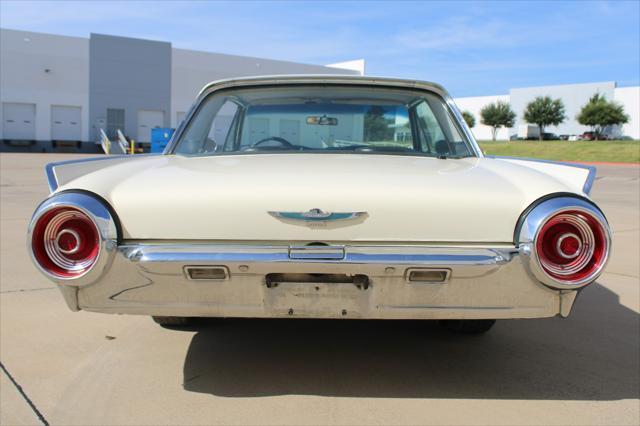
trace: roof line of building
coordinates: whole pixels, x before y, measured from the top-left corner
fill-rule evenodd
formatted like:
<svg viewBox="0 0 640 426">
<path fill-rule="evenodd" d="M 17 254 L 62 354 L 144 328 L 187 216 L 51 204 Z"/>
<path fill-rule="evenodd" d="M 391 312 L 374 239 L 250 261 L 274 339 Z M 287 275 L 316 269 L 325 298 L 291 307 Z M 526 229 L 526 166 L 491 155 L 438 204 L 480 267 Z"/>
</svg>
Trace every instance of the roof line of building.
<svg viewBox="0 0 640 426">
<path fill-rule="evenodd" d="M 337 65 L 347 62 L 364 61 L 364 59 L 356 59 L 329 65 L 309 63 L 282 59 L 275 59 L 228 53 L 216 52 L 193 49 L 189 49 L 175 46 L 172 42 L 145 38 L 106 34 L 102 33 L 90 33 L 88 37 L 63 35 L 57 34 L 8 28 L 4 27 L 0 27 L 0 30 L 12 31 L 16 32 L 36 34 L 44 36 L 51 36 L 71 38 L 90 41 L 92 35 L 110 37 L 133 40 L 140 40 L 157 43 L 166 43 L 170 45 L 172 49 L 211 55 L 221 55 L 238 58 L 247 59 L 258 61 L 266 61 L 282 63 L 292 63 L 300 65 L 305 65 L 317 67 L 330 67 L 339 69 L 352 70 L 351 68 L 341 67 Z"/>
</svg>

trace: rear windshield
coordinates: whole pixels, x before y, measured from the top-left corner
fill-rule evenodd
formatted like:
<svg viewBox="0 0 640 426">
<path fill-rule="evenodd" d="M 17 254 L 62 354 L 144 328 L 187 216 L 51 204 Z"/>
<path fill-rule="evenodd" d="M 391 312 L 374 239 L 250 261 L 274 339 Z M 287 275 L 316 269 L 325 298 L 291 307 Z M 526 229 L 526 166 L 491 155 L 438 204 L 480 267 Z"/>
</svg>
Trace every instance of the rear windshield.
<svg viewBox="0 0 640 426">
<path fill-rule="evenodd" d="M 216 155 L 246 153 L 290 153 L 294 152 L 315 153 L 335 152 L 344 153 L 384 153 L 456 158 L 474 156 L 473 150 L 447 106 L 439 96 L 427 92 L 369 87 L 331 86 L 282 86 L 267 88 L 253 88 L 229 90 L 212 94 L 202 102 L 179 139 L 174 152 L 183 155 Z"/>
</svg>

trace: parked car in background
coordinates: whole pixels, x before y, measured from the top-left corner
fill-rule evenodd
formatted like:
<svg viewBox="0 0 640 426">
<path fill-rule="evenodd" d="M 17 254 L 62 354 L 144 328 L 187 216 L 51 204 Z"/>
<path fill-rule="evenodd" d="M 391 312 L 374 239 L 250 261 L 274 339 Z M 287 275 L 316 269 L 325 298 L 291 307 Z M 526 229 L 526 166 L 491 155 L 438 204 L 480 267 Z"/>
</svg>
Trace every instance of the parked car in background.
<svg viewBox="0 0 640 426">
<path fill-rule="evenodd" d="M 592 141 L 597 140 L 610 140 L 614 138 L 610 135 L 604 134 L 597 135 L 596 132 L 591 131 L 587 131 L 578 137 L 583 140 L 588 140 Z"/>
<path fill-rule="evenodd" d="M 544 132 L 542 135 L 543 136 L 543 140 L 560 140 L 560 138 L 557 134 Z"/>
<path fill-rule="evenodd" d="M 559 138 L 559 140 L 569 140 L 570 135 L 564 134 L 558 136 Z"/>
<path fill-rule="evenodd" d="M 591 131 L 586 131 L 588 132 L 585 132 L 579 136 L 579 139 L 584 140 L 595 140 L 596 138 L 596 133 Z"/>
<path fill-rule="evenodd" d="M 484 156 L 448 93 L 439 85 L 419 81 L 353 76 L 276 76 L 223 80 L 206 85 L 162 155 L 87 158 L 45 166 L 51 194 L 36 208 L 28 229 L 29 251 L 36 267 L 60 289 L 70 309 L 108 313 L 151 315 L 159 325 L 185 325 L 191 317 L 257 317 L 379 319 L 434 319 L 455 332 L 480 333 L 491 328 L 496 319 L 568 317 L 579 291 L 596 280 L 609 260 L 611 232 L 604 213 L 589 197 L 596 168 L 581 165 Z"/>
<path fill-rule="evenodd" d="M 517 134 L 512 134 L 509 139 L 512 141 L 519 140 L 520 140 L 520 139 Z"/>
</svg>

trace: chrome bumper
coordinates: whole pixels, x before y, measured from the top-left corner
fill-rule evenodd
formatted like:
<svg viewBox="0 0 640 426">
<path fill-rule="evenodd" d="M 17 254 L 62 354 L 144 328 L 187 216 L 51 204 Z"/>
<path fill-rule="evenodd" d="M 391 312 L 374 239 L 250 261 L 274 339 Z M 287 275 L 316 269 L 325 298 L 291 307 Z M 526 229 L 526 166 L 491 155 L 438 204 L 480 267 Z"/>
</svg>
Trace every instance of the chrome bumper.
<svg viewBox="0 0 640 426">
<path fill-rule="evenodd" d="M 186 245 L 152 244 L 125 244 L 113 249 L 112 260 L 96 281 L 80 286 L 61 284 L 61 289 L 70 308 L 97 312 L 171 316 L 238 317 L 303 317 L 326 318 L 416 319 L 535 318 L 569 314 L 577 292 L 554 290 L 540 283 L 527 269 L 528 249 L 501 246 L 480 248 L 475 246 L 458 247 L 444 246 L 319 246 L 199 244 Z M 267 274 L 295 274 L 339 274 L 349 276 L 359 275 L 368 277 L 368 286 L 331 282 L 285 282 L 268 285 Z M 227 276 L 217 280 L 198 280 L 188 276 L 188 267 L 199 268 L 210 266 L 225 268 Z M 440 283 L 410 281 L 409 271 L 433 270 L 447 271 Z"/>
</svg>

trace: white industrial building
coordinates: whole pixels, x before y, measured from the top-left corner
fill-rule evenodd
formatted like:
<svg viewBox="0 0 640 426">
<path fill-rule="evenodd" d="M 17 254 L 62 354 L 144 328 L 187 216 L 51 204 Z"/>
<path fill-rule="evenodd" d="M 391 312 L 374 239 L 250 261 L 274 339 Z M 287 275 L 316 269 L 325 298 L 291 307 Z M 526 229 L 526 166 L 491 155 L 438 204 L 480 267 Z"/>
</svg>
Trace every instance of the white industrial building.
<svg viewBox="0 0 640 426">
<path fill-rule="evenodd" d="M 512 128 L 501 128 L 497 135 L 497 140 L 508 140 L 510 136 L 516 133 L 519 125 L 524 124 L 523 115 L 527 104 L 538 96 L 548 96 L 562 99 L 565 109 L 566 120 L 561 125 L 545 127 L 545 132 L 570 135 L 579 135 L 586 131 L 591 130 L 586 126 L 580 125 L 575 118 L 582 108 L 595 93 L 603 94 L 608 100 L 614 100 L 622 104 L 630 119 L 628 123 L 611 130 L 615 136 L 626 136 L 636 139 L 640 139 L 640 87 L 617 87 L 614 81 L 608 82 L 560 85 L 511 89 L 509 94 L 490 96 L 456 98 L 455 101 L 460 110 L 472 113 L 477 123 L 472 130 L 477 140 L 490 140 L 492 136 L 492 128 L 481 124 L 480 110 L 487 104 L 499 101 L 508 102 L 516 115 L 516 122 Z"/>
<path fill-rule="evenodd" d="M 63 36 L 5 29 L 0 29 L 0 150 L 49 150 L 64 140 L 73 142 L 75 149 L 95 152 L 100 128 L 113 137 L 118 128 L 128 136 L 142 142 L 148 142 L 153 127 L 176 127 L 187 111 L 200 89 L 209 81 L 229 77 L 275 74 L 364 74 L 364 59 L 323 66 L 173 48 L 171 43 L 95 34 L 87 38 Z M 472 130 L 478 139 L 491 139 L 491 129 L 480 124 L 480 109 L 489 102 L 501 100 L 510 102 L 521 122 L 524 105 L 539 94 L 562 98 L 567 108 L 568 121 L 560 126 L 546 130 L 555 133 L 577 134 L 588 129 L 574 121 L 577 111 L 596 91 L 623 104 L 632 121 L 618 129 L 620 134 L 640 140 L 640 87 L 617 88 L 614 82 L 513 89 L 506 95 L 459 98 L 455 100 L 461 110 L 467 110 L 476 116 L 476 125 Z M 508 139 L 515 129 L 501 129 L 497 138 Z"/>
<path fill-rule="evenodd" d="M 52 142 L 72 141 L 77 149 L 95 151 L 100 129 L 104 129 L 111 138 L 117 129 L 140 142 L 149 142 L 151 128 L 158 127 L 176 127 L 204 85 L 214 79 L 265 74 L 364 74 L 364 60 L 358 60 L 324 66 L 205 52 L 174 48 L 166 42 L 93 34 L 88 38 L 72 37 L 4 29 L 0 30 L 0 150 L 27 149 L 36 151 L 52 149 Z"/>
</svg>

